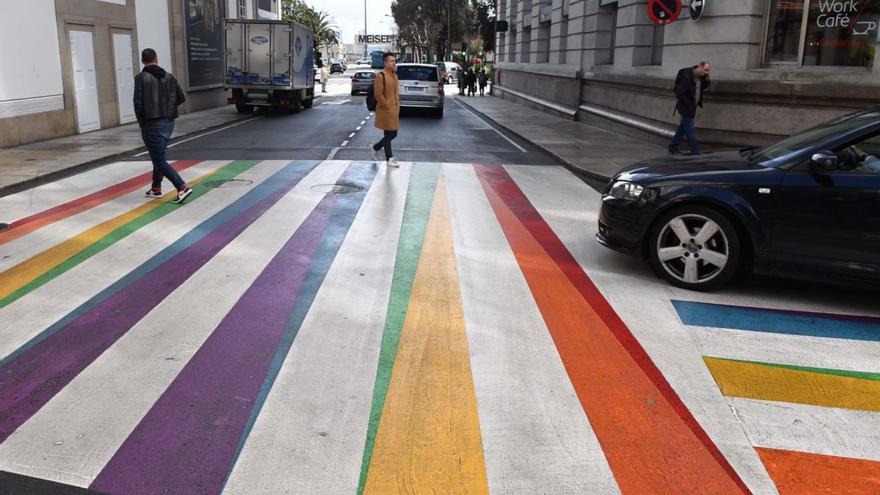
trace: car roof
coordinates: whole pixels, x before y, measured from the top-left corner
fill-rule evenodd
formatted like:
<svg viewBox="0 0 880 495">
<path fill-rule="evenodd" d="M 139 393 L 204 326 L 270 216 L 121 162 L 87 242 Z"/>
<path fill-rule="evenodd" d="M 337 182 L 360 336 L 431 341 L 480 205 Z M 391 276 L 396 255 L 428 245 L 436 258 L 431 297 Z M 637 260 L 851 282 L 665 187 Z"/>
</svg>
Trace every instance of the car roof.
<svg viewBox="0 0 880 495">
<path fill-rule="evenodd" d="M 408 67 L 418 67 L 435 68 L 436 70 L 436 64 L 414 63 L 400 63 L 396 65 L 399 67 L 403 66 Z"/>
</svg>

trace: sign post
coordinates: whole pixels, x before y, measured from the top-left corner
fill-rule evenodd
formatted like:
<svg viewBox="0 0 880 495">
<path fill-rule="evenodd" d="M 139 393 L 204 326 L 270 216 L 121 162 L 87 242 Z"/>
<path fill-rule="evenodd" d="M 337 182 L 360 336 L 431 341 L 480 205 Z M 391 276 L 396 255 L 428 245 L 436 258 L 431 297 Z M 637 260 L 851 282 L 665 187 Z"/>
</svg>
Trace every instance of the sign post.
<svg viewBox="0 0 880 495">
<path fill-rule="evenodd" d="M 647 8 L 649 17 L 653 23 L 660 25 L 664 25 L 672 23 L 680 16 L 682 8 L 681 4 L 681 0 L 648 0 Z"/>
</svg>

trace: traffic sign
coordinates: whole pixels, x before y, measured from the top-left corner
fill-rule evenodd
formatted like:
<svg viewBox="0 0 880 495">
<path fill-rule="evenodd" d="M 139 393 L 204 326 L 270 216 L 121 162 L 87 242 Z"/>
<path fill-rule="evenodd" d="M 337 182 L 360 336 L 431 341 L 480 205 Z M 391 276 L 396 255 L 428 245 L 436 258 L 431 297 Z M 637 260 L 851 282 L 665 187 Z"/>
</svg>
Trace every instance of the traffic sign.
<svg viewBox="0 0 880 495">
<path fill-rule="evenodd" d="M 674 21 L 680 16 L 682 8 L 681 4 L 681 0 L 648 0 L 648 13 L 649 17 L 653 23 L 660 25 L 668 24 Z"/>
<path fill-rule="evenodd" d="M 702 17 L 705 11 L 708 0 L 692 0 L 689 7 L 691 19 L 695 21 L 699 21 Z"/>
</svg>

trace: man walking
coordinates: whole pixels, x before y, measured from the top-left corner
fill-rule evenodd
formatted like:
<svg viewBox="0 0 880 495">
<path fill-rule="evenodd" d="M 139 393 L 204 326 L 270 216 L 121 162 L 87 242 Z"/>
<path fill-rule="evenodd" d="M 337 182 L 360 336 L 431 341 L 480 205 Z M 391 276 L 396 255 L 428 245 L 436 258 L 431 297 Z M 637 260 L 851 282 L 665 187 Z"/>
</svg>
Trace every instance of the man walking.
<svg viewBox="0 0 880 495">
<path fill-rule="evenodd" d="M 709 76 L 711 68 L 710 63 L 703 61 L 699 65 L 682 69 L 678 72 L 675 82 L 675 92 L 677 100 L 675 109 L 680 115 L 680 124 L 668 148 L 669 154 L 679 154 L 679 143 L 683 137 L 686 137 L 692 153 L 696 154 L 700 152 L 695 130 L 695 119 L 697 108 L 703 106 L 702 98 L 703 92 L 711 83 Z"/>
<path fill-rule="evenodd" d="M 375 120 L 374 124 L 376 128 L 383 130 L 383 138 L 372 147 L 373 151 L 372 155 L 373 161 L 379 161 L 378 151 L 383 147 L 388 167 L 399 167 L 398 161 L 393 155 L 391 142 L 397 135 L 399 128 L 399 116 L 400 108 L 398 78 L 395 72 L 396 68 L 396 58 L 393 52 L 385 52 L 383 56 L 384 69 L 376 76 L 374 83 L 374 95 L 377 103 L 375 113 Z"/>
<path fill-rule="evenodd" d="M 469 97 L 475 95 L 476 91 L 475 88 L 476 76 L 472 67 L 468 69 L 466 79 L 467 77 L 467 96 Z"/>
<path fill-rule="evenodd" d="M 487 85 L 487 75 L 485 70 L 481 70 L 478 77 L 479 89 L 479 93 L 482 98 L 484 95 L 485 89 Z"/>
<path fill-rule="evenodd" d="M 169 179 L 178 192 L 174 203 L 181 203 L 191 194 L 192 190 L 166 160 L 166 149 L 174 128 L 175 120 L 178 116 L 177 107 L 185 101 L 185 96 L 176 79 L 159 66 L 156 52 L 149 47 L 142 51 L 143 70 L 135 77 L 134 94 L 133 100 L 136 117 L 140 127 L 142 138 L 149 152 L 153 167 L 152 187 L 145 195 L 151 198 L 162 198 L 161 185 L 164 176 Z"/>
</svg>

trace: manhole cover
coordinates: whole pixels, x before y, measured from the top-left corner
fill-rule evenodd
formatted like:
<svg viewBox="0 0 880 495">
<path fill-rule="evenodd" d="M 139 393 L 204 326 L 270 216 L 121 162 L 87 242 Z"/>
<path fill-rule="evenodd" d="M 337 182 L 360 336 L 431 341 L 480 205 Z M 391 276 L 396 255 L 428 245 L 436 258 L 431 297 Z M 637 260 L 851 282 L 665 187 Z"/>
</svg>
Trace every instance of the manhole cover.
<svg viewBox="0 0 880 495">
<path fill-rule="evenodd" d="M 209 187 L 219 188 L 228 187 L 244 186 L 248 186 L 253 184 L 253 180 L 239 179 L 227 179 L 223 180 L 214 180 L 206 181 L 204 184 Z"/>
<path fill-rule="evenodd" d="M 323 184 L 312 186 L 310 190 L 331 194 L 344 194 L 358 192 L 363 190 L 363 187 L 354 184 L 346 183 L 339 183 L 337 184 Z"/>
<path fill-rule="evenodd" d="M 0 223 L 0 232 L 7 230 L 9 228 L 9 224 L 5 223 Z"/>
</svg>

